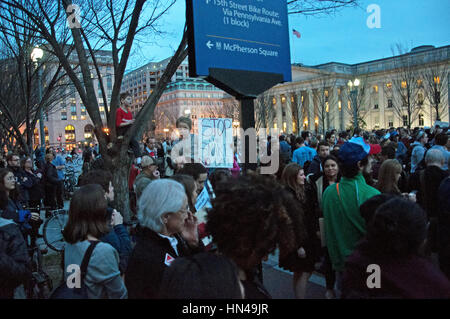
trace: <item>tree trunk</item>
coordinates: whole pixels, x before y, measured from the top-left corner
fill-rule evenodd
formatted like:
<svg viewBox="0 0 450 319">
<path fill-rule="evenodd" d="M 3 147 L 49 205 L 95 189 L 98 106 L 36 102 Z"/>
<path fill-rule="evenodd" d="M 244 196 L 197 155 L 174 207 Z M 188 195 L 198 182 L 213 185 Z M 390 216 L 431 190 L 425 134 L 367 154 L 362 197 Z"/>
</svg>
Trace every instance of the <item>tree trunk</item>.
<svg viewBox="0 0 450 319">
<path fill-rule="evenodd" d="M 113 175 L 113 182 L 115 197 L 115 202 L 114 200 L 115 207 L 122 215 L 125 223 L 129 223 L 131 219 L 131 214 L 128 182 L 130 169 L 132 164 L 132 159 L 128 156 L 127 152 L 128 146 L 124 147 L 121 147 L 120 153 L 119 153 L 112 157 L 112 167 L 110 167 L 111 174 Z"/>
</svg>

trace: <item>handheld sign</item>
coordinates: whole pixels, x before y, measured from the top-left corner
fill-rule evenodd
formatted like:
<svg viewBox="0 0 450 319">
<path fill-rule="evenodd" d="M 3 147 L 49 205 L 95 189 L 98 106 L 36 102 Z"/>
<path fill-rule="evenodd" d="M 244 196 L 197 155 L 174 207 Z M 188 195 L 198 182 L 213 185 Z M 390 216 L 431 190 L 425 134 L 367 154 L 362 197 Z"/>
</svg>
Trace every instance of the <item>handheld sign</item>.
<svg viewBox="0 0 450 319">
<path fill-rule="evenodd" d="M 200 147 L 199 156 L 201 161 L 207 168 L 232 168 L 234 160 L 234 147 L 232 127 L 232 119 L 228 118 L 201 118 L 199 121 L 199 149 Z"/>
<path fill-rule="evenodd" d="M 282 81 L 291 81 L 291 73 L 288 22 L 287 5 L 286 0 L 187 0 L 187 18 L 190 31 L 189 58 L 190 76 L 211 76 L 210 69 L 222 69 L 261 72 L 277 74 L 282 74 Z"/>
</svg>

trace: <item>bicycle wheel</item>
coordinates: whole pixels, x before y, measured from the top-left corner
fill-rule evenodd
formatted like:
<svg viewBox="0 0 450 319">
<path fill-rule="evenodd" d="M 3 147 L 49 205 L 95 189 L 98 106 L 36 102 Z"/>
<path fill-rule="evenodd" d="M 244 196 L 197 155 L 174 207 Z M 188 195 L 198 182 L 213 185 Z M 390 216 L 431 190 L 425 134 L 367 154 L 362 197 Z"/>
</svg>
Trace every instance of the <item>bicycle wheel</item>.
<svg viewBox="0 0 450 319">
<path fill-rule="evenodd" d="M 42 269 L 42 254 L 37 246 L 33 251 L 31 258 L 32 264 L 31 263 L 32 270 L 32 274 L 31 279 L 28 284 L 30 284 L 26 287 L 27 299 L 48 299 L 53 288 L 53 284 L 51 279 L 49 275 Z"/>
<path fill-rule="evenodd" d="M 65 210 L 61 210 L 55 214 L 50 218 L 46 220 L 43 230 L 43 239 L 47 246 L 56 251 L 63 251 L 65 242 L 63 237 L 62 231 L 67 223 L 68 219 L 68 214 Z"/>
</svg>

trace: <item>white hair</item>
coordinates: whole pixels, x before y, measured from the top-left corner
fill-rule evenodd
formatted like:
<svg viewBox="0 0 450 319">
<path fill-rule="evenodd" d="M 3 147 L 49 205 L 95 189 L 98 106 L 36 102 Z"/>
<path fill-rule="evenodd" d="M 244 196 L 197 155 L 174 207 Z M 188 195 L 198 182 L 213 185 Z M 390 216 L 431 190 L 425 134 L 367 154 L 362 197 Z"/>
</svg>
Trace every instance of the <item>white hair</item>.
<svg viewBox="0 0 450 319">
<path fill-rule="evenodd" d="M 139 207 L 137 216 L 141 226 L 146 227 L 156 232 L 160 232 L 163 228 L 162 215 L 170 212 L 174 213 L 183 208 L 182 206 L 187 198 L 184 187 L 179 183 L 173 180 L 167 179 L 159 179 L 151 182 L 143 191 L 138 203 L 138 207 Z"/>
<path fill-rule="evenodd" d="M 431 149 L 429 150 L 428 150 L 425 156 L 425 161 L 428 166 L 432 165 L 441 167 L 444 162 L 445 164 L 445 159 L 444 155 L 442 151 L 438 149 Z"/>
</svg>

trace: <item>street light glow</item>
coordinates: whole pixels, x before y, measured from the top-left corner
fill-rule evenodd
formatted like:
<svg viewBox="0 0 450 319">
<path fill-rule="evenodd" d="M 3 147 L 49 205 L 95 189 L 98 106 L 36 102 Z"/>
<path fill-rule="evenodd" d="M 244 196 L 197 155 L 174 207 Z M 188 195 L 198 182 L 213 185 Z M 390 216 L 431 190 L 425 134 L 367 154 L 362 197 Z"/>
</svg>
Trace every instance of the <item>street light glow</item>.
<svg viewBox="0 0 450 319">
<path fill-rule="evenodd" d="M 356 78 L 354 81 L 354 85 L 357 86 L 359 86 L 360 82 L 360 80 Z"/>
<path fill-rule="evenodd" d="M 189 109 L 187 109 L 183 112 L 187 115 L 191 113 L 191 110 Z"/>
<path fill-rule="evenodd" d="M 43 50 L 37 46 L 32 50 L 31 57 L 32 61 L 35 62 L 36 62 L 43 57 Z"/>
<path fill-rule="evenodd" d="M 353 84 L 351 80 L 349 80 L 347 84 L 350 88 L 354 85 Z"/>
</svg>

